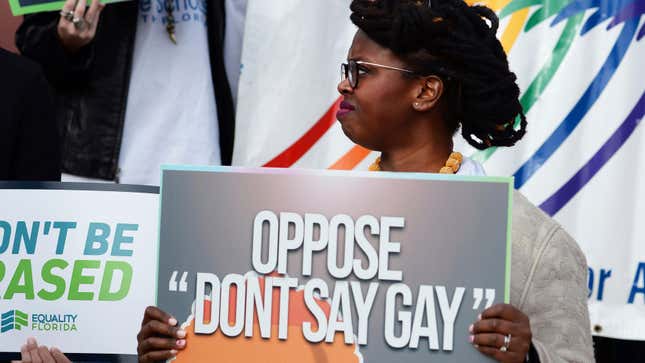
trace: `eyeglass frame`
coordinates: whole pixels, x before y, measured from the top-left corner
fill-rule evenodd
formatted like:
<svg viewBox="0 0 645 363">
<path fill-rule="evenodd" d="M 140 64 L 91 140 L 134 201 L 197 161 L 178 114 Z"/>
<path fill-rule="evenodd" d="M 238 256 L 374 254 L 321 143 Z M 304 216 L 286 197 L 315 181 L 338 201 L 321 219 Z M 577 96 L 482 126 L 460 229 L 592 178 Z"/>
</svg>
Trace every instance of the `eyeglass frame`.
<svg viewBox="0 0 645 363">
<path fill-rule="evenodd" d="M 410 70 L 397 67 L 391 66 L 368 62 L 362 61 L 352 60 L 348 60 L 347 63 L 341 63 L 341 81 L 348 80 L 350 85 L 353 89 L 358 87 L 358 65 L 367 65 L 379 68 L 393 70 L 413 75 L 420 76 L 417 72 Z M 352 64 L 356 64 L 356 77 L 355 81 L 351 80 L 353 79 L 352 72 L 350 72 Z"/>
</svg>

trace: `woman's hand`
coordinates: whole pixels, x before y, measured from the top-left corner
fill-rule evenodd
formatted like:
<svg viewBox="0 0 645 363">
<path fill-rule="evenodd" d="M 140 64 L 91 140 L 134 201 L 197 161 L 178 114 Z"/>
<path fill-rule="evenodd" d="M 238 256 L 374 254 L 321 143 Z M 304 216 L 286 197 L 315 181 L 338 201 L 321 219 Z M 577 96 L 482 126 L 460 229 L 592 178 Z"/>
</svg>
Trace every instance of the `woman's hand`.
<svg viewBox="0 0 645 363">
<path fill-rule="evenodd" d="M 154 306 L 148 306 L 145 311 L 141 329 L 137 336 L 138 344 L 137 350 L 138 354 L 138 359 L 140 363 L 146 363 L 166 360 L 176 356 L 178 350 L 186 348 L 186 332 L 177 327 L 177 320 L 165 312 Z"/>
<path fill-rule="evenodd" d="M 500 362 L 507 363 L 524 363 L 530 348 L 532 336 L 529 319 L 525 314 L 511 305 L 507 304 L 497 304 L 485 310 L 480 316 L 479 320 L 470 326 L 471 337 L 470 338 L 472 344 L 482 353 L 491 357 Z"/>
<path fill-rule="evenodd" d="M 72 363 L 61 351 L 56 348 L 48 348 L 45 346 L 39 346 L 35 338 L 29 338 L 26 344 L 21 349 L 21 363 Z"/>
<path fill-rule="evenodd" d="M 71 54 L 75 53 L 82 47 L 88 44 L 94 39 L 100 15 L 105 5 L 100 3 L 99 0 L 92 0 L 91 6 L 86 10 L 86 0 L 67 0 L 63 7 L 57 29 L 59 39 L 67 52 Z"/>
</svg>

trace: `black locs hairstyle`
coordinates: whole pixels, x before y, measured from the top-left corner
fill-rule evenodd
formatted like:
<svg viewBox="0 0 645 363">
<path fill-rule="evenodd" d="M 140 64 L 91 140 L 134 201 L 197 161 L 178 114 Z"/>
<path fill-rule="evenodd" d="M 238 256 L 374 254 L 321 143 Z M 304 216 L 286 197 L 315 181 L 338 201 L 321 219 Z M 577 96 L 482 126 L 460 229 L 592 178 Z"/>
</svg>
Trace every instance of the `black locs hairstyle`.
<svg viewBox="0 0 645 363">
<path fill-rule="evenodd" d="M 485 6 L 470 6 L 461 0 L 353 0 L 350 7 L 352 11 L 351 19 L 355 25 L 380 45 L 391 50 L 419 75 L 438 75 L 445 83 L 446 120 L 454 132 L 461 124 L 461 133 L 468 143 L 479 149 L 485 149 L 491 146 L 512 146 L 525 135 L 527 122 L 519 100 L 519 90 L 514 73 L 510 71 L 507 58 L 502 46 L 496 36 L 499 21 L 495 13 Z M 515 120 L 519 116 L 519 125 L 515 126 Z"/>
</svg>

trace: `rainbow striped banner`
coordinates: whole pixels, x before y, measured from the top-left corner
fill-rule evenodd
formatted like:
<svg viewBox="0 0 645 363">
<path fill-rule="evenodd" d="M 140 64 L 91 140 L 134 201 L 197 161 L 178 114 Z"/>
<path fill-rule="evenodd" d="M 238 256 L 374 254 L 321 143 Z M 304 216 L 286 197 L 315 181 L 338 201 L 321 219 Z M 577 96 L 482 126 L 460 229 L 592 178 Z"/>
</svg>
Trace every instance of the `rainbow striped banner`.
<svg viewBox="0 0 645 363">
<path fill-rule="evenodd" d="M 529 121 L 527 137 L 514 148 L 477 151 L 461 140 L 455 140 L 457 150 L 483 163 L 489 175 L 514 176 L 516 188 L 565 226 L 586 252 L 589 266 L 590 310 L 594 332 L 599 335 L 625 339 L 645 339 L 645 242 L 645 224 L 638 222 L 645 217 L 645 188 L 639 180 L 645 178 L 645 134 L 639 126 L 645 112 L 645 84 L 641 67 L 645 58 L 645 0 L 468 0 L 493 8 L 501 19 L 499 37 L 509 57 L 512 69 L 517 73 L 522 94 L 521 99 Z M 335 87 L 339 80 L 339 64 L 344 61 L 355 30 L 349 19 L 349 0 L 310 1 L 302 0 L 262 1 L 249 0 L 239 92 L 236 144 L 234 163 L 238 165 L 343 169 L 366 169 L 376 156 L 373 152 L 352 144 L 343 134 L 334 117 L 340 101 Z"/>
</svg>

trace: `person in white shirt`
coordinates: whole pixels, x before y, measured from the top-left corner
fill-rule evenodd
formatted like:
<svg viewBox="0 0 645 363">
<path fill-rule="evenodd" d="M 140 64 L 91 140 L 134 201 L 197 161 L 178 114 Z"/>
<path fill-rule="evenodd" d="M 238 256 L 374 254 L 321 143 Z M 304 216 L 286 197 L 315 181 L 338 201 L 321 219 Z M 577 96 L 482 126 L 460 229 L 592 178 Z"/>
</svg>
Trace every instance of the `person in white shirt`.
<svg viewBox="0 0 645 363">
<path fill-rule="evenodd" d="M 131 184 L 159 185 L 161 164 L 231 165 L 234 135 L 234 114 L 233 91 L 237 88 L 246 0 L 205 1 L 137 0 L 104 5 L 95 0 L 87 7 L 84 1 L 66 0 L 61 13 L 41 13 L 27 16 L 17 32 L 17 44 L 23 54 L 41 63 L 57 97 L 57 119 L 63 132 L 62 163 L 63 181 L 108 181 Z"/>
</svg>

